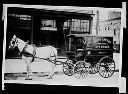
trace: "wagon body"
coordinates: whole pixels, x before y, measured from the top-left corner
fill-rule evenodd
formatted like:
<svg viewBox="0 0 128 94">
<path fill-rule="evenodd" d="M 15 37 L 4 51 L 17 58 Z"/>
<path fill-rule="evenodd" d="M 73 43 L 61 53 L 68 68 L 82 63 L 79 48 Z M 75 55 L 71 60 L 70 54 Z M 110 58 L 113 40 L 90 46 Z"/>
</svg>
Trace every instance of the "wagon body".
<svg viewBox="0 0 128 94">
<path fill-rule="evenodd" d="M 85 53 L 86 59 L 89 62 L 99 62 L 100 59 L 105 56 L 109 56 L 109 57 L 113 58 L 113 37 L 107 36 L 97 36 L 85 35 L 81 35 L 73 34 L 75 35 L 71 35 L 67 38 L 70 39 L 71 39 L 71 44 L 70 48 L 68 45 L 67 50 L 68 50 L 67 52 L 67 56 L 70 57 L 71 57 L 70 54 L 73 55 L 73 51 L 75 55 L 82 51 Z"/>
<path fill-rule="evenodd" d="M 85 52 L 87 53 L 86 58 L 87 62 L 99 62 L 101 58 L 106 57 L 104 56 L 108 56 L 112 58 L 113 58 L 113 37 L 101 37 L 97 36 L 99 37 L 95 36 L 89 37 L 91 36 L 87 37 L 85 37 L 86 44 L 84 45 L 86 45 Z"/>
<path fill-rule="evenodd" d="M 99 72 L 102 77 L 107 78 L 111 76 L 114 72 L 115 68 L 115 64 L 113 58 L 113 37 L 111 36 L 99 36 L 85 35 L 75 34 L 71 34 L 73 35 L 69 35 L 67 39 L 68 39 L 67 42 L 68 43 L 67 50 L 67 55 L 68 59 L 72 61 L 73 63 L 74 64 L 79 62 L 79 64 L 76 65 L 79 65 L 80 64 L 80 61 L 89 63 L 90 64 L 89 69 L 90 67 L 90 73 L 91 73 L 95 74 L 93 73 Z M 107 76 L 102 73 L 104 70 L 107 74 L 107 72 L 112 71 L 108 74 L 107 75 L 109 76 Z M 113 66 L 111 70 L 110 65 Z M 82 62 L 81 64 L 83 64 Z"/>
</svg>

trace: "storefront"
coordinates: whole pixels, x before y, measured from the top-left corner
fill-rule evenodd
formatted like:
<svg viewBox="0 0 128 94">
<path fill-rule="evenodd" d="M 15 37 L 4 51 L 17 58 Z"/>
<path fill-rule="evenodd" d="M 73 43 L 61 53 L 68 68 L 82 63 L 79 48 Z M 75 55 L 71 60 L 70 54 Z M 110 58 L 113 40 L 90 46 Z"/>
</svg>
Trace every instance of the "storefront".
<svg viewBox="0 0 128 94">
<path fill-rule="evenodd" d="M 70 11 L 63 9 L 59 10 L 59 11 L 55 9 L 51 10 L 39 9 L 23 8 L 9 7 L 7 13 L 7 43 L 6 48 L 8 48 L 10 40 L 14 34 L 18 37 L 25 41 L 29 40 L 30 45 L 31 44 L 35 44 L 37 46 L 51 45 L 57 48 L 58 50 L 58 54 L 60 55 L 64 55 L 64 53 L 63 53 L 66 49 L 67 46 L 69 46 L 69 43 L 66 43 L 66 36 L 70 34 L 91 34 L 91 26 L 94 14 L 92 14 L 92 11 L 84 11 L 81 13 L 78 12 L 80 11 Z M 17 50 L 13 51 L 14 55 L 15 56 L 19 56 Z M 7 50 L 9 49 L 6 49 L 7 56 L 6 56 L 7 58 L 10 57 L 8 53 L 11 53 Z M 11 55 L 12 57 L 12 54 Z"/>
</svg>

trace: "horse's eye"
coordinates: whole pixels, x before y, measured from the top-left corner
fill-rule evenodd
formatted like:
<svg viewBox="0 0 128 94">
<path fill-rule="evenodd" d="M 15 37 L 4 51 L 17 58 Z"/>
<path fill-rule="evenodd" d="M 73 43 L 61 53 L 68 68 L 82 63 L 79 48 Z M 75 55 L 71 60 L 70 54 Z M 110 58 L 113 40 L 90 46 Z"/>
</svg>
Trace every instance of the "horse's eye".
<svg viewBox="0 0 128 94">
<path fill-rule="evenodd" d="M 14 40 L 12 43 L 13 44 L 15 44 Z"/>
</svg>

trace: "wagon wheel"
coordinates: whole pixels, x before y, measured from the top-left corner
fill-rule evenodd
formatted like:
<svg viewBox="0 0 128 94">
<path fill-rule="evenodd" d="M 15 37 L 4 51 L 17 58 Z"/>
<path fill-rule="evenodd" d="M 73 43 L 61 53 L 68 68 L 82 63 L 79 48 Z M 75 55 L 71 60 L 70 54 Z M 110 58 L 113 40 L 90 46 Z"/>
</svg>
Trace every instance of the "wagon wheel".
<svg viewBox="0 0 128 94">
<path fill-rule="evenodd" d="M 89 67 L 89 72 L 90 74 L 94 74 L 98 72 L 98 62 L 97 64 L 91 65 Z"/>
<path fill-rule="evenodd" d="M 85 78 L 87 77 L 88 71 L 89 66 L 88 65 L 85 61 L 79 61 L 75 64 L 74 71 L 74 76 L 79 79 L 80 78 L 84 79 Z"/>
<path fill-rule="evenodd" d="M 71 76 L 74 74 L 73 70 L 74 66 L 72 62 L 72 60 L 67 60 L 67 62 L 65 63 L 63 63 L 63 71 L 66 75 Z"/>
<path fill-rule="evenodd" d="M 107 78 L 113 75 L 113 74 L 115 70 L 115 63 L 113 59 L 109 57 L 104 57 L 100 60 L 99 64 L 99 68 L 98 69 L 99 73 L 102 77 Z"/>
</svg>

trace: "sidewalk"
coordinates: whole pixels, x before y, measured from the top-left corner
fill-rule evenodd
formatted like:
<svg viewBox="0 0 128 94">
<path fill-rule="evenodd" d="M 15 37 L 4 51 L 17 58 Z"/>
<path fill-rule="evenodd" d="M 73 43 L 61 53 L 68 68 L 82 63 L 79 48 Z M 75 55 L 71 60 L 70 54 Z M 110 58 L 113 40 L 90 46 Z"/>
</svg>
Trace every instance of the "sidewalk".
<svg viewBox="0 0 128 94">
<path fill-rule="evenodd" d="M 20 58 L 16 58 L 18 59 L 7 59 L 5 60 L 5 64 L 6 68 L 5 69 L 5 73 L 13 73 L 22 72 L 26 72 L 26 66 L 25 61 Z M 50 68 L 50 63 L 48 61 L 44 60 L 41 62 L 34 62 L 31 64 L 31 68 L 33 72 L 44 72 L 49 70 Z M 115 62 L 116 66 L 115 65 L 115 69 L 118 73 L 119 69 L 119 54 L 115 53 L 113 54 L 113 58 Z M 62 69 L 63 65 L 56 65 L 55 71 L 63 72 L 61 71 L 64 71 Z M 62 57 L 61 55 L 61 57 L 59 56 L 57 60 L 58 61 L 66 62 L 64 61 L 66 61 L 66 57 Z M 62 63 L 56 62 L 59 64 L 60 64 Z"/>
</svg>

